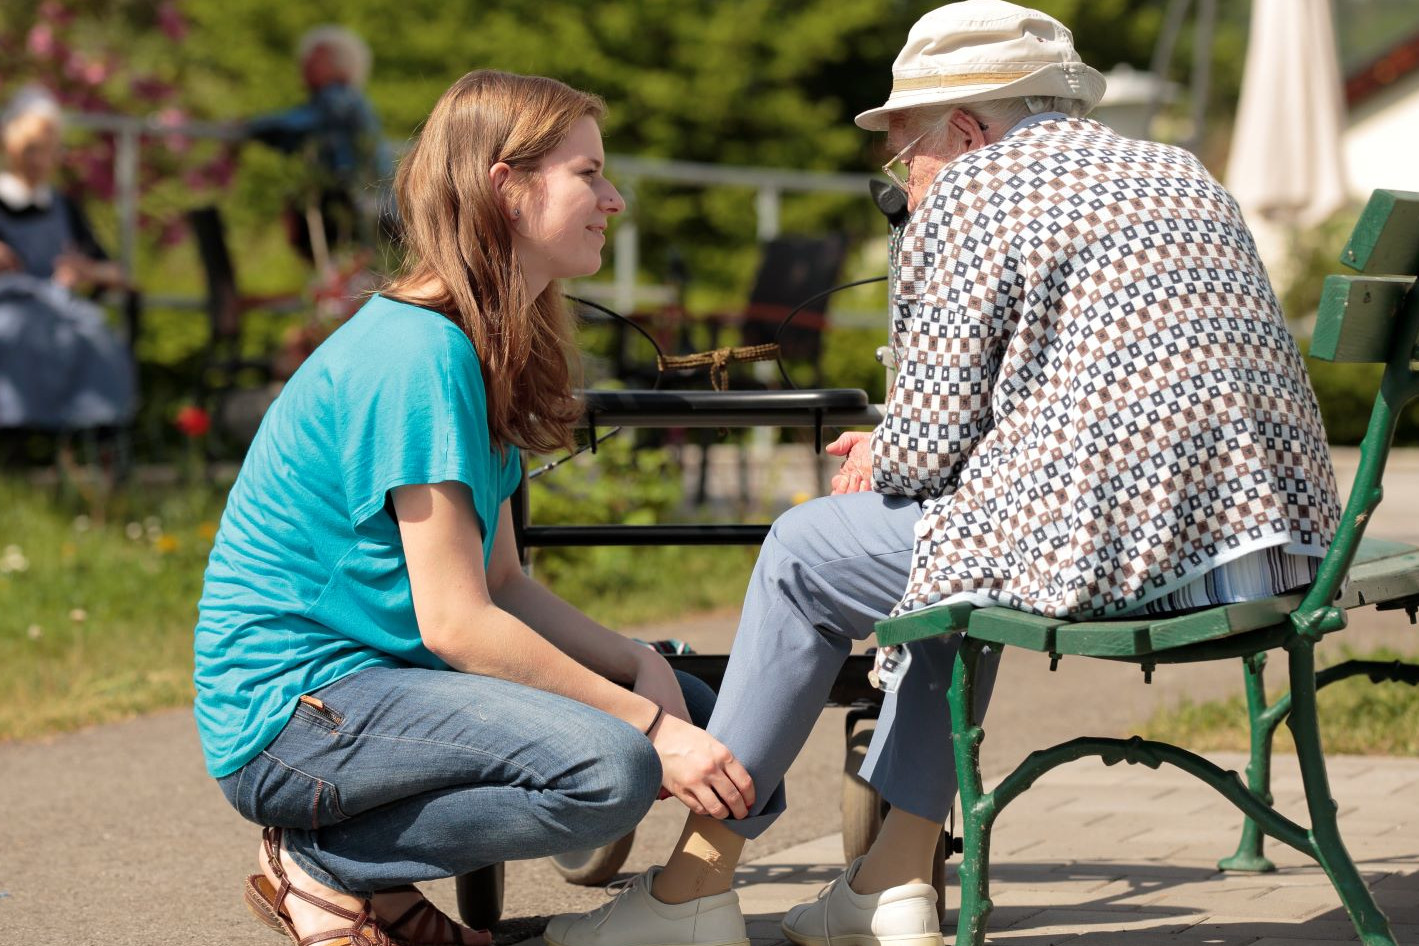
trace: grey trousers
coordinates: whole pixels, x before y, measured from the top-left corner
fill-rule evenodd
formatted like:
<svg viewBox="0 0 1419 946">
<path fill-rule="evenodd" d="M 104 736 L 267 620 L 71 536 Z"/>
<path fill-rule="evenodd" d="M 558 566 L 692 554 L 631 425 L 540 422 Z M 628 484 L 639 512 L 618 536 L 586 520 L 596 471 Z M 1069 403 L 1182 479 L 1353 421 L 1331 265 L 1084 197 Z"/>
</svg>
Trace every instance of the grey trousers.
<svg viewBox="0 0 1419 946">
<path fill-rule="evenodd" d="M 897 603 L 905 589 L 921 506 L 912 500 L 865 492 L 816 499 L 795 507 L 776 519 L 762 548 L 749 585 L 725 677 L 708 730 L 734 753 L 754 779 L 757 801 L 748 818 L 724 822 L 747 839 L 759 836 L 786 807 L 783 776 L 801 749 L 855 640 L 864 640 Z M 860 773 L 893 805 L 918 816 L 945 822 L 958 786 L 951 749 L 950 714 L 946 699 L 957 648 L 955 637 L 911 644 L 911 665 L 896 693 L 886 694 L 874 737 Z M 980 665 L 976 711 L 983 714 L 993 686 L 998 657 L 987 653 Z"/>
</svg>

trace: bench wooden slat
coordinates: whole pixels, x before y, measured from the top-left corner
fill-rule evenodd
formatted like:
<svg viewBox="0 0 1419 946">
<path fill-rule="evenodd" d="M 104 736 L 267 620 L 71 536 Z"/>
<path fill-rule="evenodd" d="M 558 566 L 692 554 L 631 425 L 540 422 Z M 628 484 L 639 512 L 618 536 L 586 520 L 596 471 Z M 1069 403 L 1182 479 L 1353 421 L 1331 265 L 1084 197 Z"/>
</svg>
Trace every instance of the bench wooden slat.
<svg viewBox="0 0 1419 946">
<path fill-rule="evenodd" d="M 1412 544 L 1393 540 L 1374 538 L 1363 538 L 1352 561 L 1352 575 L 1354 566 L 1403 555 L 1419 551 L 1419 547 Z"/>
<path fill-rule="evenodd" d="M 1150 631 L 1150 643 L 1153 651 L 1168 649 L 1222 638 L 1271 626 L 1289 619 L 1289 615 L 1301 604 L 1302 596 L 1298 594 L 1274 597 L 1217 608 L 1194 614 L 1158 621 Z"/>
<path fill-rule="evenodd" d="M 1414 277 L 1394 276 L 1355 276 L 1333 275 L 1326 277 L 1309 353 L 1311 357 L 1335 363 L 1386 363 L 1390 357 L 1405 301 L 1415 282 Z"/>
<path fill-rule="evenodd" d="M 1380 189 L 1373 193 L 1341 255 L 1341 263 L 1353 269 L 1369 275 L 1419 275 L 1419 193 Z"/>
<path fill-rule="evenodd" d="M 1393 601 L 1413 595 L 1419 594 L 1419 551 L 1411 548 L 1410 553 L 1393 556 L 1358 564 L 1351 568 L 1349 584 L 1339 599 L 1339 605 L 1347 609 L 1364 605 Z"/>
<path fill-rule="evenodd" d="M 1301 595 L 1288 595 L 1223 606 L 1174 617 L 1146 616 L 1109 620 L 1074 622 L 1001 607 L 974 610 L 968 605 L 954 605 L 914 612 L 877 624 L 878 644 L 892 645 L 968 630 L 972 637 L 994 644 L 1014 646 L 1045 653 L 1103 657 L 1131 657 L 1206 642 L 1268 627 L 1284 622 L 1300 603 Z M 1345 608 L 1395 600 L 1419 593 L 1419 547 L 1401 542 L 1367 539 L 1362 541 L 1352 565 L 1348 587 L 1338 603 Z"/>
<path fill-rule="evenodd" d="M 1116 624 L 1109 622 L 1095 622 L 1087 624 L 1064 625 L 1055 631 L 1055 652 L 1064 655 L 1089 655 L 1103 657 L 1115 657 L 1132 656 L 1150 652 L 1148 624 L 1123 621 Z"/>
<path fill-rule="evenodd" d="M 1043 652 L 1055 652 L 1055 633 L 1057 628 L 1070 624 L 1066 619 L 1052 618 L 1002 607 L 978 609 L 969 619 L 970 634 L 995 643 L 1012 645 Z"/>
<path fill-rule="evenodd" d="M 889 646 L 956 633 L 965 630 L 974 607 L 966 604 L 954 604 L 914 611 L 880 622 L 875 626 L 878 645 Z"/>
</svg>

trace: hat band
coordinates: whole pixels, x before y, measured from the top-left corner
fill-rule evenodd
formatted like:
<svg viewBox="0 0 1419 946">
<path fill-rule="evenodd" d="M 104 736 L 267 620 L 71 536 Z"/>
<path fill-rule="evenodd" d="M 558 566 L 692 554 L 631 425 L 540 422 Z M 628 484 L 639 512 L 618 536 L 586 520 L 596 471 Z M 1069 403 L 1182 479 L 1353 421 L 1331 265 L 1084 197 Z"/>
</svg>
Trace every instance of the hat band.
<svg viewBox="0 0 1419 946">
<path fill-rule="evenodd" d="M 893 78 L 892 94 L 918 90 L 966 85 L 989 84 L 1003 84 L 1027 77 L 1037 70 L 978 73 L 959 75 L 937 75 L 906 78 Z"/>
</svg>

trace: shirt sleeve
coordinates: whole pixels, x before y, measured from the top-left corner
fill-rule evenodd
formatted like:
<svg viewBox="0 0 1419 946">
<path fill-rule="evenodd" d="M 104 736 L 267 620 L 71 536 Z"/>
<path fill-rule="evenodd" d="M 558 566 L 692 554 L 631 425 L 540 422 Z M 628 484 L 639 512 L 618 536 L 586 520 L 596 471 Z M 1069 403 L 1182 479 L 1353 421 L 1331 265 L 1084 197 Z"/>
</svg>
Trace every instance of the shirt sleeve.
<svg viewBox="0 0 1419 946">
<path fill-rule="evenodd" d="M 322 118 L 320 112 L 310 104 L 302 104 L 288 109 L 252 118 L 246 123 L 246 132 L 248 136 L 269 146 L 286 153 L 295 152 L 320 127 Z"/>
<path fill-rule="evenodd" d="M 885 417 L 871 437 L 874 490 L 919 499 L 940 498 L 954 491 L 960 471 L 976 444 L 992 426 L 991 395 L 1005 343 L 1002 289 L 990 279 L 989 250 L 952 212 L 959 183 L 948 173 L 939 178 L 908 227 L 899 257 L 892 264 L 898 268 L 894 346 L 898 372 L 886 406 Z"/>
<path fill-rule="evenodd" d="M 342 466 L 352 525 L 358 531 L 387 506 L 391 490 L 407 485 L 461 482 L 469 488 L 485 542 L 496 527 L 502 490 L 509 476 L 507 470 L 518 466 L 516 450 L 509 448 L 506 458 L 491 447 L 482 374 L 471 344 L 456 328 L 435 325 L 428 331 L 390 337 L 385 357 L 354 382 L 343 387 L 350 393 L 341 424 Z"/>
<path fill-rule="evenodd" d="M 505 501 L 513 495 L 521 484 L 522 480 L 522 462 L 519 449 L 509 445 L 505 462 L 503 466 L 499 494 L 499 502 Z"/>
</svg>

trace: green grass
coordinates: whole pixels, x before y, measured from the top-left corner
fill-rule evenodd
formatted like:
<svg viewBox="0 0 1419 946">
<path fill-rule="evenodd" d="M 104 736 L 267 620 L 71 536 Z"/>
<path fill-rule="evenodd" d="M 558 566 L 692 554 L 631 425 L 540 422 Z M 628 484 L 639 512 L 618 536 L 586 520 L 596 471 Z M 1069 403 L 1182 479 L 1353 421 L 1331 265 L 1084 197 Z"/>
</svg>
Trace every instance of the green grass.
<svg viewBox="0 0 1419 946">
<path fill-rule="evenodd" d="M 99 502 L 73 492 L 0 478 L 0 693 L 0 741 L 32 738 L 190 703 L 192 696 L 192 633 L 205 565 L 224 498 L 224 491 L 202 486 L 131 489 Z M 756 549 L 712 548 L 603 548 L 545 551 L 535 569 L 539 578 L 602 622 L 618 629 L 740 603 Z M 626 498 L 601 511 L 603 521 L 652 521 L 678 500 L 678 487 L 646 488 L 635 469 L 632 478 L 592 478 L 591 494 L 577 488 L 568 508 L 558 510 L 556 501 L 537 498 L 562 491 L 535 489 L 532 497 L 545 522 L 558 513 L 568 522 L 585 510 L 577 505 L 618 494 Z M 656 513 L 626 508 L 634 495 L 656 498 Z"/>
<path fill-rule="evenodd" d="M 1364 676 L 1336 682 L 1318 692 L 1320 727 L 1327 752 L 1347 754 L 1419 755 L 1419 688 L 1392 682 L 1373 684 Z M 1171 742 L 1198 751 L 1216 750 L 1249 751 L 1249 734 L 1244 696 L 1240 694 L 1225 700 L 1196 703 L 1188 701 L 1155 714 L 1143 728 L 1143 737 Z M 1274 747 L 1278 752 L 1294 753 L 1294 744 L 1284 724 L 1278 729 Z M 1382 649 L 1364 656 L 1346 652 L 1343 659 L 1361 656 L 1365 659 L 1390 661 L 1403 655 Z M 1281 691 L 1268 694 L 1273 700 Z"/>
<path fill-rule="evenodd" d="M 108 499 L 102 520 L 81 497 L 0 479 L 0 655 L 0 739 L 31 737 L 181 704 L 191 698 L 191 636 L 203 570 L 220 510 L 220 498 L 204 488 L 181 487 L 148 493 L 136 491 Z"/>
</svg>

